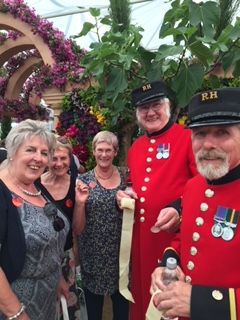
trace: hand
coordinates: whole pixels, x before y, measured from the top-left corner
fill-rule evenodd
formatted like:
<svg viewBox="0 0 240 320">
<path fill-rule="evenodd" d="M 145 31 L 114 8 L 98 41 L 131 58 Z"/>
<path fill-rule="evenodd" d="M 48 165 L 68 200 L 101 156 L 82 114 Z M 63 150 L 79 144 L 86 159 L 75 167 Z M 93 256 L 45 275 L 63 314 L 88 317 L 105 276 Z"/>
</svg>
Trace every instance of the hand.
<svg viewBox="0 0 240 320">
<path fill-rule="evenodd" d="M 60 282 L 58 286 L 57 295 L 57 300 L 60 300 L 61 296 L 62 293 L 65 297 L 67 301 L 68 300 L 70 296 L 69 291 L 69 285 L 65 280 L 63 276 L 61 276 Z"/>
<path fill-rule="evenodd" d="M 151 281 L 150 294 L 153 295 L 155 291 L 159 289 L 163 291 L 166 287 L 163 283 L 161 279 L 162 279 L 162 274 L 164 267 L 159 267 L 155 269 L 151 276 Z M 185 276 L 185 275 L 182 270 L 180 266 L 177 266 L 176 271 L 178 279 L 179 280 L 184 282 Z"/>
<path fill-rule="evenodd" d="M 161 230 L 163 230 L 170 233 L 177 231 L 178 227 L 179 227 L 180 219 L 178 211 L 174 208 L 172 207 L 168 207 L 161 210 L 158 216 L 157 221 L 154 226 L 155 227 L 159 228 L 159 232 Z"/>
<path fill-rule="evenodd" d="M 163 289 L 162 292 L 157 294 L 154 300 L 155 305 L 160 311 L 164 310 L 164 316 L 171 318 L 178 316 L 183 317 L 190 317 L 190 308 L 191 294 L 192 286 L 189 284 L 182 281 L 177 281 L 170 284 Z"/>
<path fill-rule="evenodd" d="M 127 194 L 122 190 L 118 190 L 116 194 L 116 200 L 117 204 L 119 207 L 120 209 L 121 207 L 121 202 L 122 198 L 131 198 L 138 199 L 136 192 L 133 192 L 133 196 L 132 197 Z"/>
<path fill-rule="evenodd" d="M 76 181 L 75 194 L 75 198 L 76 202 L 81 203 L 85 203 L 87 199 L 89 194 L 89 190 L 87 185 L 80 180 L 78 180 Z"/>
</svg>

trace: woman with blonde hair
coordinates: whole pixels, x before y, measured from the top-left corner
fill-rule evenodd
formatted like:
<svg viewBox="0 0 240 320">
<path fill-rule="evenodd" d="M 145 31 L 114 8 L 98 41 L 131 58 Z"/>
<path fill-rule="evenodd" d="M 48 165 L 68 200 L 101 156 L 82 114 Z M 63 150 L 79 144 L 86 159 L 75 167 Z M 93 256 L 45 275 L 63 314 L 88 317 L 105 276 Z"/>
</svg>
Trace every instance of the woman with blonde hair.
<svg viewBox="0 0 240 320">
<path fill-rule="evenodd" d="M 79 235 L 78 242 L 81 270 L 88 315 L 88 320 L 101 320 L 104 298 L 108 294 L 112 299 L 114 319 L 117 320 L 128 319 L 128 301 L 120 294 L 118 285 L 119 279 L 119 257 L 122 221 L 122 213 L 116 209 L 115 200 L 116 191 L 123 188 L 125 184 L 123 173 L 120 168 L 113 165 L 113 161 L 117 154 L 118 150 L 118 139 L 112 132 L 106 131 L 101 131 L 93 138 L 92 151 L 96 161 L 95 168 L 79 176 L 79 184 L 83 183 L 87 185 L 89 189 L 89 195 L 85 203 L 85 225 L 74 224 L 73 229 Z"/>
</svg>

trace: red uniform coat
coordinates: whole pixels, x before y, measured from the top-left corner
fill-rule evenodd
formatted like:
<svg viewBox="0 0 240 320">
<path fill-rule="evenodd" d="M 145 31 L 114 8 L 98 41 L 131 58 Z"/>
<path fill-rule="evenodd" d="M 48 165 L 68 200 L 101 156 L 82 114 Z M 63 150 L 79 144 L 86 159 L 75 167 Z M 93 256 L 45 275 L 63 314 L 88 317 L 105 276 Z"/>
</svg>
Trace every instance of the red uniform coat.
<svg viewBox="0 0 240 320">
<path fill-rule="evenodd" d="M 185 280 L 193 285 L 191 300 L 191 320 L 206 320 L 210 319 L 225 320 L 229 320 L 240 319 L 240 270 L 239 266 L 240 262 L 240 224 L 239 220 L 240 208 L 240 167 L 238 167 L 222 180 L 219 180 L 217 185 L 209 185 L 205 179 L 199 175 L 190 180 L 187 184 L 184 193 L 182 201 L 182 217 L 181 230 L 176 236 L 171 245 L 172 249 L 167 249 L 164 255 L 164 260 L 169 256 L 174 256 L 180 258 L 180 265 L 186 277 Z M 233 232 L 225 237 L 214 235 L 212 227 L 218 223 L 214 220 L 215 213 L 220 211 L 226 213 L 225 219 L 230 221 L 230 226 Z M 227 226 L 221 222 L 223 229 Z"/>
<path fill-rule="evenodd" d="M 182 195 L 185 184 L 193 175 L 197 173 L 191 148 L 190 131 L 175 123 L 170 122 L 158 135 L 150 137 L 146 135 L 142 136 L 135 141 L 129 150 L 128 155 L 128 168 L 130 169 L 129 176 L 138 197 L 135 210 L 135 219 L 133 231 L 131 262 L 131 291 L 136 304 L 131 303 L 130 320 L 145 320 L 145 315 L 150 299 L 150 295 L 149 291 L 151 282 L 151 275 L 157 265 L 157 261 L 166 247 L 170 245 L 173 235 L 162 231 L 159 233 L 153 233 L 149 230 L 156 222 L 160 210 Z M 158 153 L 162 153 L 168 149 L 169 154 L 169 158 L 156 159 L 162 157 Z"/>
</svg>

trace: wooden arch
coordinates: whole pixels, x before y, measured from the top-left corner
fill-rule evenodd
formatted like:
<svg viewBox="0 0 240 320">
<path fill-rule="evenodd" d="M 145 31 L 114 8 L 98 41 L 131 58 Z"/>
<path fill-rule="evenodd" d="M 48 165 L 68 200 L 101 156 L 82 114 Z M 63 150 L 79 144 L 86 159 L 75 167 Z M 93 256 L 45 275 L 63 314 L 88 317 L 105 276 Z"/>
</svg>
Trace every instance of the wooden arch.
<svg viewBox="0 0 240 320">
<path fill-rule="evenodd" d="M 31 49 L 37 49 L 40 55 L 40 58 L 29 57 L 13 74 L 9 80 L 8 83 L 4 98 L 12 99 L 16 99 L 22 91 L 22 87 L 24 83 L 31 74 L 35 63 L 39 62 L 50 65 L 52 67 L 54 63 L 54 59 L 52 57 L 52 53 L 48 45 L 44 43 L 42 38 L 32 32 L 32 26 L 27 23 L 15 18 L 9 13 L 4 13 L 0 12 L 0 30 L 7 30 L 5 31 L 13 30 L 23 34 L 15 40 L 7 39 L 0 47 L 0 67 L 16 54 Z M 45 101 L 55 112 L 56 117 L 59 113 L 59 109 L 58 104 L 64 93 L 60 92 L 59 88 L 54 86 L 45 90 L 42 94 Z M 29 102 L 36 104 L 40 102 L 38 96 L 33 96 Z"/>
</svg>

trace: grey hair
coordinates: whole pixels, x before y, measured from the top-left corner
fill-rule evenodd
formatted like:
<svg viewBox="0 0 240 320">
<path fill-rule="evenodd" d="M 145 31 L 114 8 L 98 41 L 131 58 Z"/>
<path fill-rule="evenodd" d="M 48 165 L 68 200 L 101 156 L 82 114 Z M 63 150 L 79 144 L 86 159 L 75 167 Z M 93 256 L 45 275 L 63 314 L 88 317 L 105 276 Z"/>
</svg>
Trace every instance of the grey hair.
<svg viewBox="0 0 240 320">
<path fill-rule="evenodd" d="M 97 144 L 103 142 L 105 142 L 113 146 L 114 150 L 117 151 L 118 149 L 118 140 L 117 136 L 113 133 L 109 131 L 101 131 L 97 133 L 93 139 L 92 144 L 92 149 L 95 150 Z"/>
<path fill-rule="evenodd" d="M 50 130 L 46 128 L 46 124 L 42 122 L 34 120 L 28 119 L 21 122 L 12 128 L 8 134 L 6 138 L 5 145 L 8 152 L 8 160 L 13 157 L 20 146 L 25 140 L 33 136 L 41 138 L 47 144 L 49 152 L 49 161 L 51 157 L 56 145 L 56 138 Z"/>
<path fill-rule="evenodd" d="M 170 107 L 170 100 L 166 97 L 163 98 L 158 100 L 163 100 L 164 102 L 166 113 L 166 114 L 169 120 L 171 116 Z M 136 121 L 138 125 L 141 129 L 145 130 L 141 123 L 140 119 L 139 112 L 138 108 L 136 108 Z M 168 107 L 167 109 L 167 105 L 168 103 Z"/>
</svg>

